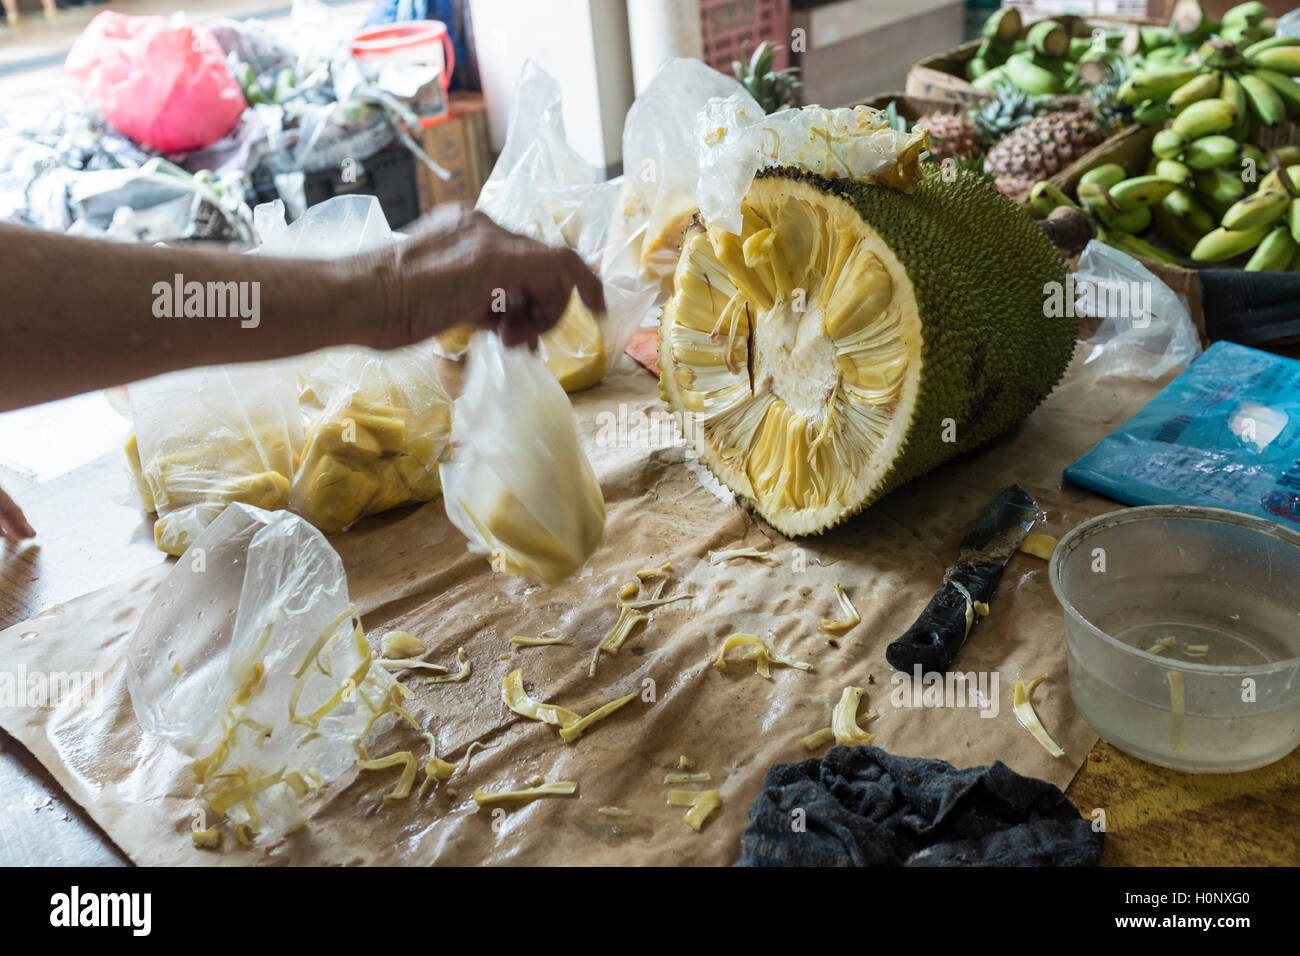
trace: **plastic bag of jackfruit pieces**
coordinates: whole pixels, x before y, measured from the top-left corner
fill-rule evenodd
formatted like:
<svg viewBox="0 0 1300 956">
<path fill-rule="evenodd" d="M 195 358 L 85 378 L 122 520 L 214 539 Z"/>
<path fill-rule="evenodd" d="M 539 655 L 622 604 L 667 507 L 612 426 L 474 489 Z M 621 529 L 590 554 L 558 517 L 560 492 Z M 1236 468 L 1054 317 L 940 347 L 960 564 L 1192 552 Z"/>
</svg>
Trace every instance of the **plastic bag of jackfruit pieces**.
<svg viewBox="0 0 1300 956">
<path fill-rule="evenodd" d="M 572 247 L 603 280 L 606 314 L 597 316 L 585 307 L 575 291 L 558 325 L 540 338 L 540 355 L 566 391 L 576 391 L 599 382 L 655 301 L 655 290 L 641 278 L 635 250 L 629 248 L 641 238 L 623 228 L 619 211 L 620 181 L 597 182 L 596 170 L 569 144 L 565 136 L 559 87 L 554 79 L 531 62 L 526 62 L 515 92 L 504 149 L 479 197 L 478 208 L 503 227 L 553 246 Z M 474 329 L 462 325 L 436 338 L 442 354 L 458 359 L 465 353 Z"/>
<path fill-rule="evenodd" d="M 148 494 L 141 492 L 142 504 L 157 514 L 153 535 L 160 550 L 173 555 L 181 554 L 230 503 L 238 502 L 270 510 L 286 507 L 295 465 L 295 454 L 303 442 L 293 372 L 283 361 L 192 369 L 160 376 L 132 386 L 129 391 L 142 478 Z"/>
<path fill-rule="evenodd" d="M 429 346 L 416 346 L 380 354 L 359 348 L 333 349 L 315 354 L 300 366 L 299 381 L 304 440 L 289 495 L 289 507 L 326 533 L 343 530 L 361 517 L 410 503 L 432 500 L 441 490 L 437 465 L 447 449 L 451 428 L 451 401 L 433 370 L 434 356 Z"/>
<path fill-rule="evenodd" d="M 469 539 L 471 551 L 488 555 L 494 570 L 531 577 L 551 585 L 580 569 L 601 543 L 606 512 L 599 484 L 578 438 L 568 398 L 540 359 L 523 347 L 507 349 L 495 333 L 478 332 L 470 343 L 464 389 L 454 406 L 451 456 L 440 468 L 448 519 Z"/>
<path fill-rule="evenodd" d="M 711 100 L 695 120 L 700 174 L 695 194 L 702 217 L 710 224 L 739 235 L 741 228 L 741 205 L 759 169 L 774 166 L 794 166 L 830 179 L 845 178 L 875 182 L 908 192 L 921 178 L 920 155 L 925 146 L 925 132 L 902 132 L 891 129 L 883 111 L 864 106 L 830 109 L 814 106 L 784 110 L 766 116 L 746 94 Z"/>
<path fill-rule="evenodd" d="M 296 515 L 233 504 L 197 537 L 190 552 L 163 580 L 128 644 L 126 679 L 134 710 L 144 728 L 191 758 L 198 791 L 214 811 L 254 832 L 275 835 L 291 832 L 304 821 L 297 801 L 353 766 L 358 757 L 356 742 L 366 743 L 393 724 L 391 712 L 371 720 L 394 697 L 394 679 L 376 664 L 350 599 L 343 565 L 322 534 Z"/>
<path fill-rule="evenodd" d="M 753 115 L 762 115 L 762 110 L 739 82 L 694 59 L 671 58 L 665 61 L 647 86 L 636 98 L 626 116 L 622 141 L 624 172 L 620 214 L 640 229 L 638 261 L 643 271 L 658 282 L 664 294 L 670 294 L 682 237 L 699 208 L 695 195 L 700 174 L 696 119 L 712 99 L 733 97 Z"/>
</svg>

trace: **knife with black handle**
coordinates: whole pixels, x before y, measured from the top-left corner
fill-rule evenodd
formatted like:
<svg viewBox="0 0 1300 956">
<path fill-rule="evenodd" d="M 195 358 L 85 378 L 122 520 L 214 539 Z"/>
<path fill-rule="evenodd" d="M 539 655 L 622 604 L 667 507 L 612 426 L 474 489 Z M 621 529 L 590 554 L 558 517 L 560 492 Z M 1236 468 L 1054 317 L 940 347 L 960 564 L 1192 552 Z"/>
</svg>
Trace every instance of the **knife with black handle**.
<svg viewBox="0 0 1300 956">
<path fill-rule="evenodd" d="M 1020 546 L 1037 517 L 1038 506 L 1034 498 L 1014 483 L 1006 489 L 982 512 L 963 539 L 957 563 L 945 575 L 944 582 L 912 626 L 886 649 L 886 659 L 893 668 L 910 672 L 919 664 L 923 673 L 946 672 L 966 641 L 976 621 L 975 603 L 987 603 L 996 590 L 1007 561 Z"/>
</svg>

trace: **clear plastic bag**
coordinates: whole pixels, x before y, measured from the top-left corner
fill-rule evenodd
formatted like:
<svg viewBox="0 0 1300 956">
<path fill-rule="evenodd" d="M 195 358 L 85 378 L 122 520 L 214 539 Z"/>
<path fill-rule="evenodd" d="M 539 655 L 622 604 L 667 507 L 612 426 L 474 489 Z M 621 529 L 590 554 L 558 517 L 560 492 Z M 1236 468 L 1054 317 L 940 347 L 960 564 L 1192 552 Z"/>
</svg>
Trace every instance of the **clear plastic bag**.
<svg viewBox="0 0 1300 956">
<path fill-rule="evenodd" d="M 565 136 L 559 84 L 531 61 L 524 64 L 514 97 L 506 142 L 501 155 L 481 193 L 477 207 L 503 227 L 553 246 L 565 245 L 576 250 L 603 280 L 607 310 L 602 317 L 589 312 L 575 292 L 557 327 L 541 337 L 539 353 L 566 391 L 575 391 L 597 383 L 624 348 L 643 317 L 653 307 L 657 290 L 640 276 L 635 256 L 626 249 L 640 238 L 623 231 L 615 221 L 621 185 L 618 181 L 597 182 L 595 171 L 569 144 Z M 462 326 L 438 337 L 439 348 L 450 357 L 460 357 L 468 346 L 472 329 Z"/>
<path fill-rule="evenodd" d="M 376 353 L 363 349 L 336 349 L 321 353 L 299 373 L 300 398 L 304 429 L 304 446 L 289 495 L 289 507 L 324 532 L 344 530 L 361 517 L 412 502 L 433 500 L 441 491 L 437 466 L 447 449 L 451 426 L 451 401 L 432 369 L 435 359 L 428 346 L 416 346 L 389 353 Z"/>
<path fill-rule="evenodd" d="M 695 198 L 700 176 L 697 118 L 711 100 L 729 98 L 749 115 L 762 116 L 764 111 L 739 82 L 695 59 L 669 58 L 662 65 L 628 111 L 622 141 L 625 176 L 622 197 L 624 215 L 638 224 L 644 237 L 639 248 L 639 266 L 658 281 L 665 292 L 670 292 L 682 236 L 700 206 Z"/>
<path fill-rule="evenodd" d="M 1132 375 L 1149 382 L 1191 363 L 1203 350 L 1187 304 L 1134 257 L 1096 240 L 1089 242 L 1080 257 L 1075 280 L 1077 295 L 1076 312 L 1104 320 L 1093 336 L 1084 343 L 1090 350 L 1084 364 L 1096 375 Z"/>
<path fill-rule="evenodd" d="M 128 648 L 126 678 L 133 706 L 143 728 L 193 758 L 201 792 L 215 811 L 254 829 L 286 834 L 304 822 L 297 799 L 342 773 L 357 761 L 357 744 L 392 725 L 391 712 L 372 718 L 395 698 L 395 680 L 374 661 L 351 601 L 342 562 L 320 533 L 296 515 L 238 505 L 230 507 L 199 536 L 186 559 L 175 565 L 146 610 Z"/>
<path fill-rule="evenodd" d="M 287 506 L 296 450 L 301 447 L 302 437 L 293 372 L 284 362 L 198 368 L 168 374 L 131 386 L 130 398 L 142 475 L 158 517 L 154 527 L 156 545 L 167 554 L 181 555 L 230 502 L 240 502 L 273 511 Z"/>
<path fill-rule="evenodd" d="M 470 540 L 471 551 L 489 555 L 494 570 L 524 575 L 552 585 L 578 570 L 596 550 L 603 536 L 605 512 L 601 489 L 576 433 L 569 400 L 541 360 L 523 347 L 507 349 L 494 333 L 478 332 L 471 341 L 464 390 L 456 402 L 453 416 L 451 457 L 440 469 L 448 519 Z"/>
<path fill-rule="evenodd" d="M 697 118 L 696 127 L 700 174 L 695 197 L 704 220 L 737 235 L 741 228 L 741 204 L 759 168 L 790 165 L 830 178 L 866 180 L 908 190 L 920 177 L 920 155 L 925 141 L 923 132 L 902 132 L 891 129 L 883 112 L 866 106 L 832 109 L 813 106 L 786 110 L 765 116 L 747 93 L 711 100 Z"/>
</svg>

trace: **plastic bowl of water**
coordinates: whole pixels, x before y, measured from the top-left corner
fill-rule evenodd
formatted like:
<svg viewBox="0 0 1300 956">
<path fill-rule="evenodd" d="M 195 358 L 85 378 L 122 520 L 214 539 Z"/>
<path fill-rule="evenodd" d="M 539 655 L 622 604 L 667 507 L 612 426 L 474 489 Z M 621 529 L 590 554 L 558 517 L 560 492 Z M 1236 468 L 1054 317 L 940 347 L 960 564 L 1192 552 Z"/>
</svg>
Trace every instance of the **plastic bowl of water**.
<svg viewBox="0 0 1300 956">
<path fill-rule="evenodd" d="M 1192 772 L 1235 772 L 1256 768 L 1280 759 L 1300 745 L 1300 533 L 1269 520 L 1220 509 L 1182 506 L 1151 506 L 1121 510 L 1083 522 L 1061 539 L 1051 558 L 1048 577 L 1064 611 L 1070 688 L 1075 705 L 1099 736 L 1138 758 L 1167 767 Z"/>
</svg>

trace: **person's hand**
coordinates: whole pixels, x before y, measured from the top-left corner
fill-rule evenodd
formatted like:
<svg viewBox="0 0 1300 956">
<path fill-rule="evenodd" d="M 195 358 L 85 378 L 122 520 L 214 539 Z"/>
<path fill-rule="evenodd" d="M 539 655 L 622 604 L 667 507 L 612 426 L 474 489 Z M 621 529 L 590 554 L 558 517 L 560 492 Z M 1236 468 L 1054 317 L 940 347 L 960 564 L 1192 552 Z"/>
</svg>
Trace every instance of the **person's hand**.
<svg viewBox="0 0 1300 956">
<path fill-rule="evenodd" d="M 27 521 L 22 511 L 14 501 L 0 488 L 0 537 L 20 540 L 33 537 L 36 532 Z"/>
<path fill-rule="evenodd" d="M 460 323 L 498 331 L 508 346 L 526 342 L 535 347 L 537 338 L 561 318 L 574 288 L 591 311 L 604 311 L 603 290 L 600 281 L 572 249 L 552 247 L 501 228 L 480 212 L 459 204 L 448 204 L 415 222 L 408 230 L 409 238 L 384 251 L 359 258 L 359 265 L 378 282 L 378 294 L 385 307 L 381 347 L 395 347 L 421 341 Z"/>
</svg>

